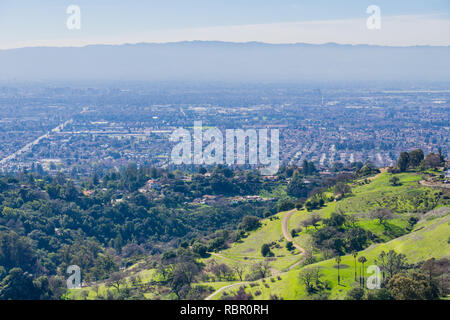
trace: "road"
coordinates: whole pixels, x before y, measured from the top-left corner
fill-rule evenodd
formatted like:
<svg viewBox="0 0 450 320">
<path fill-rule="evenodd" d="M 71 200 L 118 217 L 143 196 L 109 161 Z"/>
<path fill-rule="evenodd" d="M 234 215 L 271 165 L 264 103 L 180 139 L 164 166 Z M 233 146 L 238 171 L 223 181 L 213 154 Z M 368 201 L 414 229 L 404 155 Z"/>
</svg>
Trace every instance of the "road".
<svg viewBox="0 0 450 320">
<path fill-rule="evenodd" d="M 33 141 L 27 144 L 23 147 L 17 151 L 10 155 L 0 160 L 0 167 L 5 165 L 11 160 L 22 154 L 31 150 L 33 146 L 37 145 L 42 139 L 47 138 L 49 137 L 52 132 L 60 132 L 67 124 L 72 122 L 73 120 L 71 119 L 59 125 L 50 131 L 41 136 L 37 138 Z"/>
</svg>

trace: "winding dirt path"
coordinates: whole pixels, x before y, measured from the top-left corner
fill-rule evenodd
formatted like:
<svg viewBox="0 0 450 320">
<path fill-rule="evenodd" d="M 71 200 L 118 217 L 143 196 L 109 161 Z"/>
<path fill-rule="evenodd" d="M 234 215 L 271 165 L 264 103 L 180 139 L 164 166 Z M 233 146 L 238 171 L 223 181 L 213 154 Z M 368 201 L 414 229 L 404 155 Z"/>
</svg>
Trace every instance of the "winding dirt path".
<svg viewBox="0 0 450 320">
<path fill-rule="evenodd" d="M 296 211 L 296 209 L 293 209 L 285 214 L 283 217 L 282 222 L 282 231 L 284 236 L 286 240 L 292 242 L 293 246 L 300 251 L 303 256 L 301 259 L 294 264 L 289 267 L 288 270 L 290 270 L 301 264 L 305 259 L 306 257 L 305 253 L 306 253 L 305 249 L 298 245 L 293 239 L 289 231 L 288 224 L 290 218 Z"/>
<path fill-rule="evenodd" d="M 424 180 L 420 180 L 419 183 L 424 186 L 434 188 L 443 188 L 450 189 L 450 184 L 439 183 L 435 183 Z"/>
<path fill-rule="evenodd" d="M 227 257 L 217 253 L 209 253 L 213 256 L 214 256 L 227 260 L 234 262 L 239 264 L 252 265 L 255 263 L 253 262 L 247 261 L 243 261 Z M 281 272 L 280 270 L 273 268 L 271 268 L 271 276 L 275 276 L 280 274 Z"/>
<path fill-rule="evenodd" d="M 241 282 L 237 283 L 225 286 L 220 288 L 204 299 L 206 300 L 210 300 L 215 296 L 221 292 L 227 289 L 229 289 L 237 286 L 244 285 L 248 284 L 248 282 Z"/>
<path fill-rule="evenodd" d="M 302 263 L 306 259 L 305 253 L 307 252 L 303 248 L 293 241 L 292 237 L 289 231 L 288 224 L 289 218 L 298 210 L 294 209 L 284 214 L 282 221 L 282 229 L 283 235 L 287 241 L 291 241 L 294 247 L 300 251 L 303 256 L 301 259 L 289 267 L 286 272 L 294 268 Z M 223 291 L 234 287 L 248 284 L 250 282 L 240 282 L 222 287 L 218 289 L 207 297 L 206 296 L 205 300 L 210 300 L 218 294 Z M 215 253 L 211 253 L 211 255 L 215 256 L 232 261 L 243 264 L 251 264 L 253 263 L 241 261 L 226 257 L 222 255 Z M 278 275 L 285 273 L 275 269 L 271 269 L 272 273 L 271 276 Z"/>
</svg>

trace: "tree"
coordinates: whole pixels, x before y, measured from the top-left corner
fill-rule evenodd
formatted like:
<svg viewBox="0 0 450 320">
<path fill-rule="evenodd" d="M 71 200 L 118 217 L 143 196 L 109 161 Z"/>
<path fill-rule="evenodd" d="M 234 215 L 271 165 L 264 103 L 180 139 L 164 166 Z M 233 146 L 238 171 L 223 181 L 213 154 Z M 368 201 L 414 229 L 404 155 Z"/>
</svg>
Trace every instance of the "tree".
<svg viewBox="0 0 450 320">
<path fill-rule="evenodd" d="M 427 274 L 429 282 L 432 282 L 434 274 L 434 270 L 436 266 L 436 259 L 434 258 L 428 259 L 430 260 L 425 261 L 421 268 L 425 274 Z"/>
<path fill-rule="evenodd" d="M 299 274 L 299 279 L 305 286 L 308 293 L 311 293 L 313 290 L 314 289 L 313 282 L 316 276 L 316 271 L 313 269 L 315 268 L 304 268 Z"/>
<path fill-rule="evenodd" d="M 253 295 L 251 293 L 247 293 L 245 292 L 245 288 L 244 286 L 240 286 L 237 292 L 234 296 L 227 298 L 227 300 L 237 300 L 241 301 L 245 300 L 249 300 L 253 299 Z"/>
<path fill-rule="evenodd" d="M 313 175 L 317 170 L 315 167 L 313 162 L 309 162 L 306 160 L 304 160 L 302 166 L 302 174 L 305 176 L 309 175 Z"/>
<path fill-rule="evenodd" d="M 409 164 L 411 167 L 415 167 L 419 166 L 424 159 L 424 152 L 420 149 L 415 149 L 409 153 Z"/>
<path fill-rule="evenodd" d="M 400 185 L 399 183 L 400 179 L 396 176 L 394 176 L 388 181 L 390 182 L 392 186 L 396 186 Z"/>
<path fill-rule="evenodd" d="M 243 274 L 245 270 L 245 268 L 242 264 L 238 263 L 232 267 L 232 268 L 236 275 L 239 279 L 241 281 L 243 281 Z"/>
<path fill-rule="evenodd" d="M 120 293 L 120 288 L 125 282 L 125 277 L 124 273 L 120 272 L 116 272 L 111 275 L 107 282 L 107 286 L 116 288 L 116 289 L 119 295 Z"/>
<path fill-rule="evenodd" d="M 358 262 L 360 262 L 362 266 L 362 271 L 360 268 L 360 285 L 361 283 L 363 287 L 365 282 L 364 272 L 365 274 L 364 269 L 364 265 L 367 261 L 366 257 L 362 256 L 358 258 Z"/>
<path fill-rule="evenodd" d="M 204 244 L 199 242 L 195 242 L 192 247 L 192 251 L 195 253 L 196 253 L 202 257 L 205 257 L 207 252 L 207 246 Z"/>
<path fill-rule="evenodd" d="M 14 268 L 9 271 L 7 276 L 0 282 L 0 300 L 38 300 L 40 297 L 40 293 L 33 284 L 33 280 L 31 275 L 24 271 L 20 268 Z"/>
<path fill-rule="evenodd" d="M 312 226 L 312 222 L 310 218 L 306 219 L 301 222 L 301 225 L 306 229 L 304 230 L 308 230 L 308 227 L 311 226 Z"/>
<path fill-rule="evenodd" d="M 200 272 L 200 268 L 192 257 L 187 255 L 181 255 L 176 259 L 178 260 L 173 267 L 172 275 L 171 277 L 170 286 L 172 290 L 180 300 L 186 295 L 187 295 L 196 276 Z"/>
<path fill-rule="evenodd" d="M 407 170 L 409 163 L 409 154 L 406 152 L 402 152 L 399 157 L 397 164 L 398 167 L 401 172 L 405 172 Z"/>
<path fill-rule="evenodd" d="M 348 291 L 345 299 L 348 300 L 363 300 L 364 294 L 364 289 L 363 289 L 360 287 L 354 287 Z"/>
<path fill-rule="evenodd" d="M 421 166 L 425 169 L 431 169 L 429 168 L 435 169 L 440 166 L 442 165 L 441 157 L 438 155 L 433 153 L 429 153 L 422 162 Z"/>
<path fill-rule="evenodd" d="M 370 216 L 374 219 L 378 219 L 379 224 L 385 224 L 387 220 L 392 219 L 394 215 L 393 215 L 392 211 L 388 208 L 378 208 L 371 212 Z"/>
<path fill-rule="evenodd" d="M 387 252 L 387 253 L 383 251 L 380 253 L 378 259 L 375 260 L 375 262 L 380 268 L 383 273 L 383 279 L 385 279 L 387 273 L 388 280 L 396 274 L 400 272 L 405 269 L 406 269 L 407 265 L 406 256 L 400 253 L 396 253 L 393 249 Z"/>
<path fill-rule="evenodd" d="M 261 254 L 264 256 L 262 257 L 270 256 L 271 254 L 270 246 L 267 244 L 263 244 L 261 248 Z"/>
<path fill-rule="evenodd" d="M 439 291 L 435 285 L 431 284 L 427 281 L 427 276 L 419 271 L 413 271 L 408 274 L 406 273 L 399 273 L 393 276 L 389 281 L 386 286 L 390 292 L 393 298 L 397 300 L 433 300 L 439 298 Z"/>
<path fill-rule="evenodd" d="M 286 243 L 286 247 L 288 251 L 290 251 L 294 250 L 294 247 L 292 241 L 289 241 Z"/>
<path fill-rule="evenodd" d="M 354 256 L 354 260 L 355 274 L 354 272 L 355 277 L 355 281 L 357 281 L 357 264 L 356 259 L 358 255 L 358 252 L 356 251 L 355 250 L 352 254 L 353 258 Z"/>
<path fill-rule="evenodd" d="M 255 278 L 258 279 L 265 278 L 271 275 L 270 267 L 268 261 L 263 261 L 257 263 L 252 266 L 252 273 L 254 273 Z"/>
<path fill-rule="evenodd" d="M 303 208 L 304 204 L 304 202 L 302 201 L 297 201 L 295 205 L 295 207 L 297 210 L 301 210 Z"/>
<path fill-rule="evenodd" d="M 281 201 L 278 206 L 278 212 L 281 212 L 290 210 L 295 208 L 295 203 L 289 199 L 285 199 Z"/>
<path fill-rule="evenodd" d="M 342 197 L 346 195 L 347 194 L 351 193 L 351 189 L 349 185 L 345 183 L 341 182 L 340 182 L 336 184 L 334 188 L 334 195 L 341 195 Z"/>
<path fill-rule="evenodd" d="M 296 172 L 290 182 L 288 183 L 286 191 L 288 195 L 294 197 L 299 198 L 303 198 L 307 197 L 308 189 L 306 185 L 300 175 Z"/>
<path fill-rule="evenodd" d="M 233 280 L 233 270 L 227 265 L 223 263 L 217 264 L 219 263 L 216 263 L 211 266 L 211 272 L 216 276 L 219 281 L 229 281 Z"/>
<path fill-rule="evenodd" d="M 260 225 L 260 220 L 258 217 L 254 216 L 244 216 L 240 225 L 239 224 L 239 228 L 245 230 L 245 231 L 249 231 L 257 229 Z"/>
<path fill-rule="evenodd" d="M 313 214 L 310 218 L 311 224 L 317 231 L 318 224 L 321 220 L 320 216 L 318 214 Z"/>
<path fill-rule="evenodd" d="M 23 271 L 32 272 L 35 270 L 36 258 L 31 245 L 29 239 L 24 237 L 19 236 L 18 234 L 12 231 L 6 231 L 0 230 L 0 266 L 4 267 L 6 272 L 13 268 L 20 267 Z"/>
<path fill-rule="evenodd" d="M 338 285 L 340 285 L 340 269 L 341 257 L 338 255 L 335 259 L 336 263 L 337 261 L 338 277 Z"/>
</svg>

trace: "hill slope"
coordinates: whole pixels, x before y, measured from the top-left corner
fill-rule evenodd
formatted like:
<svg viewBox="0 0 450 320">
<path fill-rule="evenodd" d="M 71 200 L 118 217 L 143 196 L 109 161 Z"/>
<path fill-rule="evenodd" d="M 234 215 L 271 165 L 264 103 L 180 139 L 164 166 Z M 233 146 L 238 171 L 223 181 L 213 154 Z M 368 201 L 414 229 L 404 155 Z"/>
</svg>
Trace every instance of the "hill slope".
<svg viewBox="0 0 450 320">
<path fill-rule="evenodd" d="M 421 222 L 417 225 L 416 230 L 411 233 L 385 243 L 375 245 L 359 253 L 367 258 L 367 266 L 371 265 L 381 251 L 387 251 L 392 249 L 406 255 L 409 263 L 414 263 L 428 259 L 433 257 L 437 259 L 446 257 L 450 257 L 450 245 L 448 242 L 448 237 L 450 233 L 450 213 L 443 217 Z M 256 282 L 254 286 L 247 286 L 246 291 L 255 295 L 256 290 L 262 293 L 256 297 L 259 299 L 269 299 L 271 295 L 276 295 L 285 299 L 309 299 L 305 289 L 299 282 L 298 277 L 302 267 L 282 275 L 280 281 L 271 282 L 266 280 L 267 288 L 261 280 Z M 341 269 L 341 285 L 337 286 L 337 274 L 336 263 L 334 259 L 326 260 L 309 266 L 319 266 L 324 274 L 324 280 L 328 280 L 332 285 L 330 299 L 343 299 L 354 281 L 353 257 L 350 255 L 342 256 Z M 231 294 L 237 289 L 233 288 L 226 293 Z M 223 293 L 221 293 L 214 298 L 217 299 L 223 297 Z"/>
</svg>

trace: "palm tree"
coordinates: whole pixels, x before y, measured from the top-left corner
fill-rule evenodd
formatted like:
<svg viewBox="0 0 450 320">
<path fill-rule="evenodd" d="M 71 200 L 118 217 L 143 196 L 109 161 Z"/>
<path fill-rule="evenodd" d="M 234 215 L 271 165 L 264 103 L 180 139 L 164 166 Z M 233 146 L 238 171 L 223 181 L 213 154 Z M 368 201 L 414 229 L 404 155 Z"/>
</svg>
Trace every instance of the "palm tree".
<svg viewBox="0 0 450 320">
<path fill-rule="evenodd" d="M 337 263 L 338 269 L 338 285 L 340 285 L 340 267 L 341 257 L 338 255 L 335 259 Z"/>
<path fill-rule="evenodd" d="M 364 263 L 368 261 L 367 260 L 364 256 L 361 256 L 358 260 L 362 265 L 362 274 L 360 271 L 360 279 L 361 277 L 361 273 L 362 275 L 362 285 L 364 286 L 365 279 L 364 278 Z M 361 280 L 360 281 L 361 283 Z"/>
<path fill-rule="evenodd" d="M 352 256 L 353 254 L 354 259 L 355 273 L 355 282 L 357 279 L 357 266 L 356 257 L 358 256 L 358 252 L 357 251 L 353 251 Z"/>
</svg>

